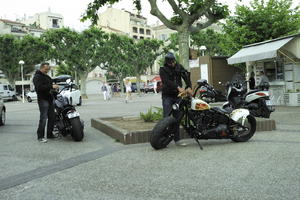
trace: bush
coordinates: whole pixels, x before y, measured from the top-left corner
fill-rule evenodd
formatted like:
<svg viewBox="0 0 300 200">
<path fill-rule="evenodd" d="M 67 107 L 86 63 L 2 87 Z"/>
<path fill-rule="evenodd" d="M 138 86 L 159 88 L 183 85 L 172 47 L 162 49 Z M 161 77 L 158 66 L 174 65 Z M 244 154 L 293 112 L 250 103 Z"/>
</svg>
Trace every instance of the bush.
<svg viewBox="0 0 300 200">
<path fill-rule="evenodd" d="M 153 107 L 151 106 L 146 113 L 144 113 L 140 112 L 140 118 L 144 120 L 146 122 L 152 122 L 161 120 L 163 117 L 163 109 L 159 107 Z M 153 111 L 153 108 L 157 109 L 155 110 L 157 111 Z"/>
</svg>

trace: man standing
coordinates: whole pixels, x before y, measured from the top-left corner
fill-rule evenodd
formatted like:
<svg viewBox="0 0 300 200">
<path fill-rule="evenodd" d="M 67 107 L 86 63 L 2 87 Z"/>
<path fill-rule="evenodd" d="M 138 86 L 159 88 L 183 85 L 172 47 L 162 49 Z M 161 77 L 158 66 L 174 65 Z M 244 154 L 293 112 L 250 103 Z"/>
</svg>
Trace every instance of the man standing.
<svg viewBox="0 0 300 200">
<path fill-rule="evenodd" d="M 52 95 L 50 94 L 50 90 L 53 89 L 57 89 L 59 85 L 52 85 L 52 79 L 46 74 L 49 72 L 50 68 L 49 63 L 42 63 L 39 70 L 37 70 L 34 76 L 33 81 L 35 89 L 37 94 L 39 110 L 40 110 L 40 117 L 39 124 L 37 132 L 38 141 L 45 143 L 48 140 L 44 138 L 45 132 L 45 128 L 47 120 L 48 118 L 47 129 L 47 138 L 51 139 L 57 137 L 53 135 L 53 131 L 55 119 L 55 117 L 53 99 Z"/>
<path fill-rule="evenodd" d="M 190 95 L 192 95 L 190 76 L 190 73 L 185 70 L 182 65 L 176 63 L 176 60 L 174 54 L 169 52 L 165 57 L 165 61 L 164 66 L 160 68 L 159 74 L 161 78 L 163 86 L 162 89 L 162 95 L 163 113 L 163 117 L 168 117 L 172 110 L 172 105 L 177 102 L 179 93 L 186 92 Z M 178 122 L 170 129 L 173 131 L 175 144 L 181 146 L 186 146 L 186 142 L 180 141 L 180 137 L 179 130 L 180 122 Z M 187 87 L 183 88 L 182 80 L 183 78 Z M 176 118 L 177 113 L 174 113 L 174 117 Z"/>
<path fill-rule="evenodd" d="M 268 78 L 265 74 L 264 71 L 261 71 L 260 74 L 260 79 L 261 79 L 259 84 L 258 87 L 264 90 L 268 90 L 270 85 L 269 83 L 269 79 Z"/>
</svg>

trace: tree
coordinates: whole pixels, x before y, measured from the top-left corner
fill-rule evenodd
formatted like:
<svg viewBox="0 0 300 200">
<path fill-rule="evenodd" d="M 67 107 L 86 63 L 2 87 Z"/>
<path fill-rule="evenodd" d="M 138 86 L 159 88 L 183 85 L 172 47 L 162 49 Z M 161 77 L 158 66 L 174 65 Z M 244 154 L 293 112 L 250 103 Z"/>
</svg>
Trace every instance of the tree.
<svg viewBox="0 0 300 200">
<path fill-rule="evenodd" d="M 235 15 L 229 17 L 224 25 L 225 36 L 221 46 L 223 48 L 227 55 L 231 55 L 236 52 L 244 46 L 250 44 L 267 40 L 276 38 L 287 35 L 293 34 L 298 32 L 300 28 L 300 12 L 299 7 L 291 8 L 292 4 L 292 0 L 253 0 L 250 6 L 237 6 L 236 8 Z"/>
<path fill-rule="evenodd" d="M 197 32 L 191 35 L 191 44 L 196 46 L 199 47 L 203 45 L 204 46 L 208 49 L 205 51 L 207 55 L 213 56 L 218 55 L 225 55 L 225 53 L 221 47 L 220 44 L 221 41 L 222 43 L 224 36 L 224 34 L 216 32 L 212 29 L 208 29 Z"/>
<path fill-rule="evenodd" d="M 118 80 L 120 84 L 122 89 L 123 89 L 123 79 L 127 76 L 134 75 L 134 73 L 133 66 L 129 64 L 128 59 L 129 61 L 129 55 L 128 51 L 133 42 L 133 39 L 126 37 L 128 36 L 123 36 L 115 34 L 110 34 L 107 42 L 106 51 L 106 62 L 105 60 L 106 65 L 105 68 L 110 72 L 114 74 Z"/>
<path fill-rule="evenodd" d="M 63 70 L 72 69 L 76 71 L 79 77 L 80 81 L 80 86 L 81 92 L 83 97 L 87 97 L 86 94 L 86 80 L 89 72 L 91 72 L 97 66 L 99 66 L 106 61 L 106 41 L 109 36 L 99 29 L 93 27 L 86 30 L 81 33 L 71 30 L 67 28 L 54 30 L 47 32 L 43 35 L 44 40 L 51 44 L 52 48 L 51 57 L 55 59 L 58 64 L 64 64 L 68 67 Z"/>
<path fill-rule="evenodd" d="M 167 19 L 165 15 L 160 11 L 157 5 L 157 0 L 148 0 L 151 6 L 151 14 L 159 18 L 162 22 L 165 25 L 169 28 L 178 32 L 179 42 L 179 47 L 180 61 L 186 69 L 188 68 L 189 50 L 189 37 L 190 33 L 196 32 L 205 28 L 216 22 L 220 19 L 222 19 L 228 15 L 228 10 L 227 6 L 217 3 L 217 0 L 167 0 L 167 1 L 173 9 L 174 15 L 171 19 Z M 93 2 L 89 4 L 85 14 L 82 19 L 83 20 L 91 19 L 93 23 L 97 22 L 98 17 L 97 13 L 98 9 L 106 4 L 113 4 L 121 0 L 93 0 Z M 133 0 L 133 2 L 139 11 L 141 8 L 141 0 Z M 205 21 L 201 20 L 206 17 Z"/>
<path fill-rule="evenodd" d="M 139 94 L 140 92 L 140 85 L 141 75 L 145 73 L 147 69 L 153 65 L 156 59 L 160 54 L 159 50 L 161 45 L 162 45 L 162 42 L 154 39 L 145 39 L 141 40 L 138 40 L 132 43 L 131 42 L 130 48 L 128 51 L 129 57 L 128 55 L 129 61 L 129 62 L 133 67 L 135 74 L 137 78 L 137 87 Z M 136 56 L 139 55 L 138 57 Z"/>
<path fill-rule="evenodd" d="M 40 39 L 29 35 L 25 36 L 21 39 L 19 39 L 11 35 L 4 35 L 0 37 L 0 70 L 2 70 L 9 82 L 14 88 L 15 82 L 21 75 L 19 61 L 22 60 L 25 62 L 23 70 L 25 74 L 30 73 L 34 70 L 34 66 L 44 61 L 47 57 L 49 49 L 49 45 L 48 45 Z"/>
</svg>

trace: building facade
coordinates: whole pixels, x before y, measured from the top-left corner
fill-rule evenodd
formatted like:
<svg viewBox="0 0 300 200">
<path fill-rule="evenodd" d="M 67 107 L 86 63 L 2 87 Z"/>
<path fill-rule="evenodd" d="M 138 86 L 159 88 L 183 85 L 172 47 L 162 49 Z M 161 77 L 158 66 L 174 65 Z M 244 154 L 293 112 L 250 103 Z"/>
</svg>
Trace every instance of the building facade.
<svg viewBox="0 0 300 200">
<path fill-rule="evenodd" d="M 61 14 L 53 13 L 49 10 L 46 12 L 38 13 L 33 16 L 31 16 L 27 18 L 21 20 L 21 22 L 28 26 L 35 27 L 47 30 L 50 29 L 54 29 L 63 28 L 64 26 L 64 19 L 62 15 Z"/>
<path fill-rule="evenodd" d="M 97 24 L 99 28 L 100 28 L 106 32 L 110 33 L 114 33 L 126 35 L 135 39 L 139 39 L 154 38 L 153 32 L 151 27 L 147 24 L 147 19 L 137 13 L 132 13 L 128 11 L 124 10 L 120 10 L 115 8 L 109 7 L 107 10 L 102 13 L 100 13 L 98 17 L 99 17 Z"/>
</svg>

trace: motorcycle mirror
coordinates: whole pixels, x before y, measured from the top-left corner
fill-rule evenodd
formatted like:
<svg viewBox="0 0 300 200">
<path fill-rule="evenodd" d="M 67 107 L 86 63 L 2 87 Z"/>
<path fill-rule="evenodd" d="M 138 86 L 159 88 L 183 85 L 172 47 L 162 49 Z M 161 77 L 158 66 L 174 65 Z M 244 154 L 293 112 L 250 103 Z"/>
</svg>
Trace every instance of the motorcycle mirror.
<svg viewBox="0 0 300 200">
<path fill-rule="evenodd" d="M 71 79 L 67 79 L 66 82 L 68 84 L 72 83 L 71 82 Z"/>
</svg>

